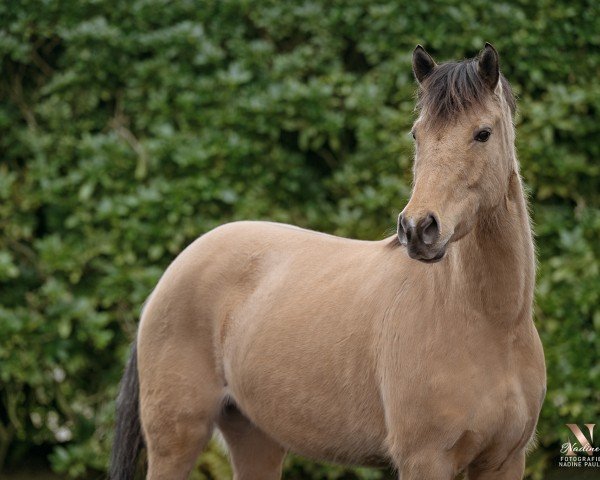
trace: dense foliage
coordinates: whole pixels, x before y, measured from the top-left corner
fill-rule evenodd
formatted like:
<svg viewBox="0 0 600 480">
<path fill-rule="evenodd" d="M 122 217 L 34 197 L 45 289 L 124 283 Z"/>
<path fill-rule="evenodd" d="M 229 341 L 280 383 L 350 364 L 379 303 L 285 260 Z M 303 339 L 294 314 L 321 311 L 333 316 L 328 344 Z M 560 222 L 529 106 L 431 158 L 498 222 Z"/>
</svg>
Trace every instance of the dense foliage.
<svg viewBox="0 0 600 480">
<path fill-rule="evenodd" d="M 524 177 L 529 186 L 540 261 L 536 318 L 546 349 L 550 387 L 539 427 L 540 447 L 530 458 L 529 467 L 539 476 L 565 437 L 564 423 L 598 423 L 600 412 L 600 245 L 600 177 L 598 130 L 600 103 L 600 13 L 597 1 L 549 1 L 323 1 L 286 2 L 237 0 L 167 1 L 8 0 L 0 4 L 0 459 L 19 465 L 34 451 L 50 450 L 53 468 L 77 476 L 106 467 L 116 389 L 141 306 L 165 267 L 194 237 L 230 219 L 257 218 L 288 222 L 337 234 L 377 240 L 387 233 L 410 193 L 412 144 L 408 134 L 414 115 L 414 88 L 409 59 L 416 43 L 423 43 L 438 60 L 472 57 L 488 39 L 500 51 L 503 71 L 519 96 L 518 145 Z M 342 469 L 289 459 L 288 478 L 380 478 L 379 472 L 364 470 L 351 474 Z M 215 447 L 201 461 L 196 478 L 226 478 L 228 467 Z"/>
</svg>

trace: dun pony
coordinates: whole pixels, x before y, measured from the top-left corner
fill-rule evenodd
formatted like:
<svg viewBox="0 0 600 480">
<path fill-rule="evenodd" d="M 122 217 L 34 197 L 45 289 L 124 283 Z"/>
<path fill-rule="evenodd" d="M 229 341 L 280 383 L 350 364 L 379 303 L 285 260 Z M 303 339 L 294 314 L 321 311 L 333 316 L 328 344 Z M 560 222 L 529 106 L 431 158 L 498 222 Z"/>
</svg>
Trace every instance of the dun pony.
<svg viewBox="0 0 600 480">
<path fill-rule="evenodd" d="M 131 480 L 142 438 L 148 453 L 148 480 L 185 480 L 216 427 L 221 431 L 229 450 L 236 480 L 279 480 L 284 457 L 289 450 L 314 459 L 360 465 L 393 465 L 403 480 L 450 480 L 465 472 L 470 480 L 521 480 L 527 445 L 532 439 L 545 392 L 544 352 L 531 317 L 536 263 L 528 212 L 515 152 L 513 118 L 515 102 L 507 80 L 500 74 L 498 52 L 488 43 L 476 59 L 437 65 L 420 45 L 413 52 L 413 71 L 419 86 L 419 115 L 412 130 L 415 138 L 414 185 L 411 198 L 399 217 L 397 236 L 380 241 L 356 241 L 269 222 L 237 222 L 221 226 L 196 240 L 171 263 L 147 302 L 119 399 L 111 476 L 115 480 Z"/>
</svg>

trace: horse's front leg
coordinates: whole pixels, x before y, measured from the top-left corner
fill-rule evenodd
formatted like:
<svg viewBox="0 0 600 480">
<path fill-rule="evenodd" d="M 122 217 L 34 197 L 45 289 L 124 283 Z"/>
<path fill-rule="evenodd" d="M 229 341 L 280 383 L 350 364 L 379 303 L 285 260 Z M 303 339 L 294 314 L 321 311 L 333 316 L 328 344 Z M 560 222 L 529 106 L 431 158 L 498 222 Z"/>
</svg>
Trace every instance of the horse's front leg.
<svg viewBox="0 0 600 480">
<path fill-rule="evenodd" d="M 468 480 L 520 480 L 523 478 L 525 466 L 525 451 L 521 450 L 511 456 L 499 465 L 484 461 L 476 462 L 469 466 L 468 471 Z"/>
<path fill-rule="evenodd" d="M 435 429 L 436 425 L 444 425 L 444 420 L 435 416 L 434 411 L 427 415 L 421 410 L 410 410 L 411 401 L 407 401 L 403 403 L 395 402 L 394 395 L 389 395 L 388 409 L 386 413 L 388 428 L 386 443 L 388 456 L 391 460 L 399 474 L 399 480 L 453 480 L 457 473 L 457 467 L 456 454 L 447 448 L 450 441 L 447 437 L 450 435 L 447 430 Z M 422 419 L 425 421 L 418 422 L 410 419 Z"/>
<path fill-rule="evenodd" d="M 454 466 L 447 456 L 437 451 L 431 451 L 423 450 L 400 459 L 395 462 L 399 473 L 399 480 L 453 480 L 455 476 Z"/>
</svg>

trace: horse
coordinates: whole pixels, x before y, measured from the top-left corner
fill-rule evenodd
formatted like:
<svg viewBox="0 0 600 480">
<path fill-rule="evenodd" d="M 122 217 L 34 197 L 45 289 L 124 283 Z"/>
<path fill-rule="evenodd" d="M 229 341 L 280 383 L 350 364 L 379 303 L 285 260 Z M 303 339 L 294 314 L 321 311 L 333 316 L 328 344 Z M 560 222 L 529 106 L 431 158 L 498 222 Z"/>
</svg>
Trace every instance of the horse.
<svg viewBox="0 0 600 480">
<path fill-rule="evenodd" d="M 474 59 L 437 64 L 420 44 L 412 54 L 412 69 L 418 85 L 417 118 L 412 129 L 415 145 L 412 194 L 397 221 L 397 234 L 384 240 L 362 241 L 338 237 L 283 224 L 255 221 L 226 223 L 196 239 L 169 265 L 145 304 L 117 402 L 116 428 L 110 475 L 115 480 L 132 480 L 140 448 L 146 446 L 148 480 L 186 479 L 216 428 L 227 444 L 235 480 L 280 480 L 284 458 L 289 451 L 314 459 L 351 465 L 391 465 L 402 480 L 449 480 L 463 474 L 470 480 L 514 480 L 523 478 L 527 448 L 532 443 L 546 388 L 544 352 L 532 316 L 535 275 L 535 255 L 527 204 L 515 149 L 515 100 L 509 83 L 500 71 L 498 52 L 488 43 Z"/>
</svg>

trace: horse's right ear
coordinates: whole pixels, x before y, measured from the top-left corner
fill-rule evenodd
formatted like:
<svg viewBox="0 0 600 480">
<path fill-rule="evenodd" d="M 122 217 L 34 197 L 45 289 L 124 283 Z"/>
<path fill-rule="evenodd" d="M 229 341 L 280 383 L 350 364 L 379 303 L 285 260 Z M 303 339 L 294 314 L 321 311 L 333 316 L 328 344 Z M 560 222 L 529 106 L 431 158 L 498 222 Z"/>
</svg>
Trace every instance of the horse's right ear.
<svg viewBox="0 0 600 480">
<path fill-rule="evenodd" d="M 413 52 L 412 63 L 413 72 L 417 82 L 421 83 L 433 70 L 436 66 L 436 64 L 432 57 L 429 55 L 421 45 L 417 45 Z"/>
<path fill-rule="evenodd" d="M 478 58 L 478 64 L 477 62 L 479 76 L 492 91 L 496 88 L 499 80 L 499 56 L 495 48 L 490 43 L 486 42 L 485 46 Z"/>
</svg>

